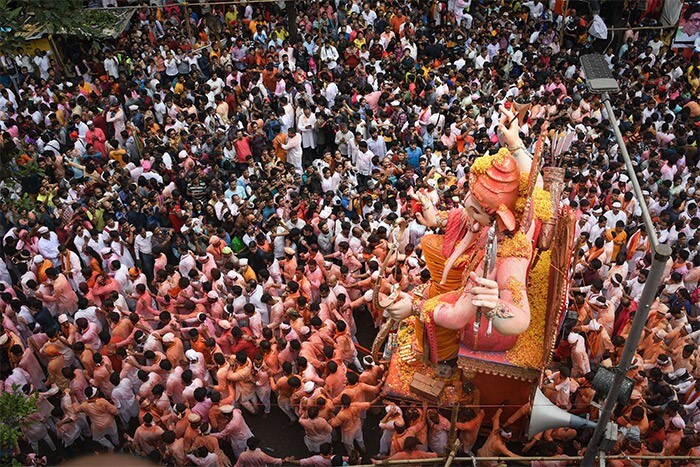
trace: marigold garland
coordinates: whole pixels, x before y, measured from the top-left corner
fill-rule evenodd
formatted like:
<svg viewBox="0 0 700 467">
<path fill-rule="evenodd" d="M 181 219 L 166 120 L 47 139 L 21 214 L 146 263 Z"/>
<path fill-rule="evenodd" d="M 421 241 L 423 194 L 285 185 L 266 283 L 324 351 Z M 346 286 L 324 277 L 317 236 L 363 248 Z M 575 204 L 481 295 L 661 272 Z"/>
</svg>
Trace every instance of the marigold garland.
<svg viewBox="0 0 700 467">
<path fill-rule="evenodd" d="M 530 309 L 530 324 L 528 328 L 518 339 L 514 347 L 506 353 L 508 360 L 515 365 L 539 370 L 544 350 L 544 334 L 549 290 L 548 286 L 551 257 L 551 250 L 541 252 L 540 258 L 534 268 L 530 270 L 528 277 L 527 293 Z"/>
<path fill-rule="evenodd" d="M 523 302 L 523 295 L 522 291 L 523 287 L 523 283 L 519 281 L 515 276 L 511 276 L 507 279 L 506 286 L 507 290 L 511 293 L 512 299 L 514 304 L 518 306 L 522 306 Z"/>
<path fill-rule="evenodd" d="M 520 174 L 518 192 L 519 192 L 519 196 L 526 196 L 528 192 L 529 182 L 529 173 L 521 172 Z"/>
<path fill-rule="evenodd" d="M 459 380 L 460 372 L 454 372 L 450 378 L 442 378 L 437 375 L 433 366 L 422 361 L 415 352 L 413 345 L 416 336 L 415 328 L 418 324 L 417 317 L 413 316 L 402 321 L 397 334 L 396 347 L 397 357 L 394 361 L 397 368 L 397 376 L 388 379 L 385 386 L 389 391 L 404 397 L 417 397 L 410 391 L 410 384 L 416 372 L 447 383 L 444 391 L 440 398 L 440 404 L 448 404 L 454 402 L 458 395 L 455 385 Z M 433 307 L 440 301 L 436 300 L 432 305 Z"/>
<path fill-rule="evenodd" d="M 547 222 L 551 218 L 553 214 L 552 203 L 550 193 L 540 188 L 535 188 L 533 195 L 533 199 L 534 213 L 535 217 L 543 222 Z"/>
<path fill-rule="evenodd" d="M 432 312 L 437 306 L 440 303 L 441 295 L 438 295 L 425 301 L 421 310 L 421 320 L 424 321 L 430 316 L 430 312 Z"/>
<path fill-rule="evenodd" d="M 507 148 L 501 148 L 496 154 L 492 155 L 484 155 L 477 158 L 472 165 L 470 169 L 470 173 L 481 174 L 485 174 L 488 170 L 495 162 L 502 163 L 505 158 L 511 155 Z"/>
<path fill-rule="evenodd" d="M 498 257 L 506 258 L 511 257 L 518 257 L 530 259 L 532 251 L 531 243 L 523 232 L 518 231 L 513 237 L 505 238 L 500 244 L 498 248 Z"/>
</svg>

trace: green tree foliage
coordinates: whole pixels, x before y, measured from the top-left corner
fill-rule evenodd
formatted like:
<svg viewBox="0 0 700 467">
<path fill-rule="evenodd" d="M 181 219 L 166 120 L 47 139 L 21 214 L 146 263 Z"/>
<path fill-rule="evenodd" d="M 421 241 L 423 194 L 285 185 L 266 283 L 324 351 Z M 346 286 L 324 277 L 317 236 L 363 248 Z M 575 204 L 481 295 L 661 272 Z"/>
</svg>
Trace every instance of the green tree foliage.
<svg viewBox="0 0 700 467">
<path fill-rule="evenodd" d="M 0 395 L 0 465 L 13 465 L 13 451 L 22 435 L 20 427 L 24 424 L 29 423 L 28 418 L 38 411 L 37 400 L 36 396 L 27 397 L 22 393 L 14 393 L 2 392 Z"/>
<path fill-rule="evenodd" d="M 82 10 L 82 0 L 0 0 L 0 43 L 6 46 L 18 46 L 25 40 L 19 31 L 30 32 L 38 30 L 44 30 L 50 33 L 56 33 L 73 30 L 80 27 L 81 16 L 76 13 Z"/>
</svg>

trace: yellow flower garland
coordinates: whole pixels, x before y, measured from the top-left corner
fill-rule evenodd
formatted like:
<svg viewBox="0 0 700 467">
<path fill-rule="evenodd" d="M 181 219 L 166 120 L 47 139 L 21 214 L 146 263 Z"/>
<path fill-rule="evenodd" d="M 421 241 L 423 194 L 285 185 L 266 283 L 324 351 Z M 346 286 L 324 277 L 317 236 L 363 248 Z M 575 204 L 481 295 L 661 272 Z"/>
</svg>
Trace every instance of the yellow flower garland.
<svg viewBox="0 0 700 467">
<path fill-rule="evenodd" d="M 527 330 L 520 335 L 514 347 L 506 353 L 508 360 L 515 365 L 535 369 L 540 367 L 544 350 L 544 334 L 549 290 L 548 288 L 551 257 L 551 250 L 541 252 L 539 260 L 528 276 L 527 294 L 530 308 L 530 324 Z"/>
<path fill-rule="evenodd" d="M 512 299 L 514 304 L 518 306 L 522 306 L 523 300 L 523 295 L 522 291 L 523 285 L 518 279 L 511 275 L 507 280 L 506 285 L 506 289 L 511 293 Z"/>
<path fill-rule="evenodd" d="M 533 194 L 533 198 L 534 214 L 536 218 L 541 220 L 542 222 L 546 222 L 552 217 L 553 211 L 552 203 L 550 193 L 540 188 L 535 188 Z"/>
<path fill-rule="evenodd" d="M 502 258 L 515 257 L 527 258 L 528 260 L 531 256 L 532 250 L 531 242 L 527 238 L 525 234 L 519 231 L 514 236 L 505 239 L 499 244 L 497 255 Z"/>
<path fill-rule="evenodd" d="M 501 163 L 510 153 L 507 148 L 501 148 L 496 154 L 492 155 L 484 155 L 477 158 L 472 165 L 469 171 L 476 174 L 485 174 L 492 165 L 496 162 Z"/>
<path fill-rule="evenodd" d="M 529 179 L 529 173 L 522 172 L 520 173 L 519 184 L 519 189 L 518 187 L 519 196 L 526 196 L 528 191 Z"/>
</svg>

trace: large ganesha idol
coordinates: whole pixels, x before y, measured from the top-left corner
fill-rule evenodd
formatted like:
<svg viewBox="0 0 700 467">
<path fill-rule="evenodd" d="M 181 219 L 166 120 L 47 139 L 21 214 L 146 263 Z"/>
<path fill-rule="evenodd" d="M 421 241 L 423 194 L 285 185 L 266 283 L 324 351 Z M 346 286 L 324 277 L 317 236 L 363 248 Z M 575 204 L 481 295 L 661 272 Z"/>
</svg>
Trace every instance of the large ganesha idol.
<svg viewBox="0 0 700 467">
<path fill-rule="evenodd" d="M 420 202 L 419 221 L 430 228 L 440 228 L 445 234 L 428 234 L 422 239 L 421 246 L 432 280 L 427 284 L 416 288 L 409 294 L 401 293 L 383 300 L 386 314 L 396 321 L 416 315 L 414 349 L 434 363 L 449 362 L 458 356 L 461 345 L 473 351 L 486 352 L 504 352 L 512 348 L 530 324 L 530 306 L 526 289 L 527 277 L 533 254 L 533 243 L 542 226 L 552 215 L 552 205 L 549 193 L 543 190 L 538 161 L 533 164 L 533 158 L 525 149 L 518 136 L 517 122 L 506 123 L 509 115 L 504 115 L 500 129 L 508 147 L 500 149 L 497 154 L 478 157 L 471 166 L 464 192 L 463 205 L 448 212 L 436 210 L 428 197 L 420 193 L 413 194 Z M 494 241 L 498 245 L 494 257 L 490 257 Z"/>
</svg>

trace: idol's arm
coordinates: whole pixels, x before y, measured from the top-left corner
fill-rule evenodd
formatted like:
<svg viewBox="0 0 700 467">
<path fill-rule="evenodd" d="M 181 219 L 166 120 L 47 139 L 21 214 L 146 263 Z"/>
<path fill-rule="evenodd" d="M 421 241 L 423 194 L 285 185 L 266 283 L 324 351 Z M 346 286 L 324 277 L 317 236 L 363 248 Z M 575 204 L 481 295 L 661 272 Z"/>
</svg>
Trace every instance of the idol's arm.
<svg viewBox="0 0 700 467">
<path fill-rule="evenodd" d="M 493 318 L 493 327 L 500 333 L 506 335 L 518 335 L 522 333 L 528 328 L 530 320 L 530 310 L 525 287 L 528 262 L 527 258 L 511 257 L 497 259 L 495 280 L 484 279 L 473 273 L 464 291 L 454 305 L 445 303 L 438 305 L 435 309 L 433 318 L 436 325 L 450 329 L 458 330 L 466 326 L 475 315 L 478 307 L 482 307 L 484 316 Z"/>
<path fill-rule="evenodd" d="M 501 114 L 499 127 L 499 131 L 508 149 L 516 160 L 521 173 L 530 173 L 532 164 L 533 157 L 526 149 L 519 135 L 520 130 L 518 120 L 512 112 L 504 107 L 499 108 Z M 543 184 L 541 175 L 538 175 L 537 186 L 542 187 Z"/>
</svg>

